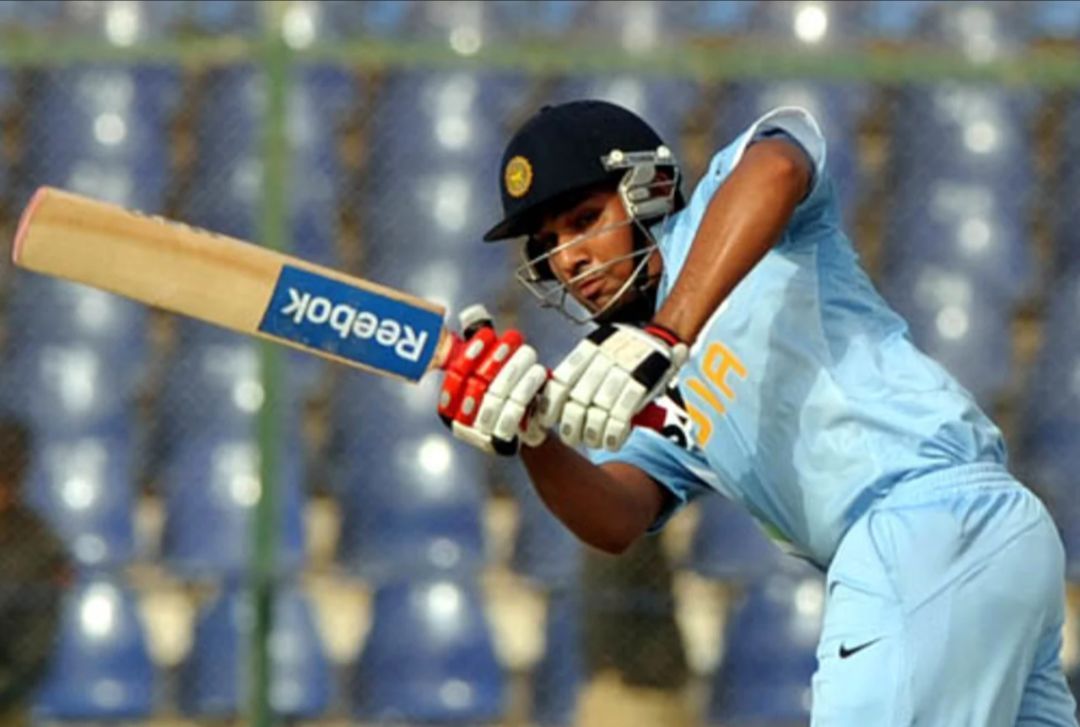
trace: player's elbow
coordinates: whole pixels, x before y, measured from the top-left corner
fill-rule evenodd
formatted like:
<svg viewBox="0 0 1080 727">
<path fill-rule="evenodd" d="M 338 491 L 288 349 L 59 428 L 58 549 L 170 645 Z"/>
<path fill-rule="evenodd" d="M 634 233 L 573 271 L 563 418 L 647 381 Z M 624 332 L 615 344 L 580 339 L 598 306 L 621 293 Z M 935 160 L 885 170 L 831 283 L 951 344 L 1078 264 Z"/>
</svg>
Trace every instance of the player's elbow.
<svg viewBox="0 0 1080 727">
<path fill-rule="evenodd" d="M 617 556 L 621 555 L 627 551 L 637 538 L 622 538 L 610 537 L 612 538 L 597 539 L 590 543 L 590 545 L 608 555 Z"/>
<path fill-rule="evenodd" d="M 643 529 L 636 527 L 609 528 L 603 532 L 594 534 L 587 541 L 589 545 L 609 555 L 617 556 L 626 552 L 644 533 Z"/>
</svg>

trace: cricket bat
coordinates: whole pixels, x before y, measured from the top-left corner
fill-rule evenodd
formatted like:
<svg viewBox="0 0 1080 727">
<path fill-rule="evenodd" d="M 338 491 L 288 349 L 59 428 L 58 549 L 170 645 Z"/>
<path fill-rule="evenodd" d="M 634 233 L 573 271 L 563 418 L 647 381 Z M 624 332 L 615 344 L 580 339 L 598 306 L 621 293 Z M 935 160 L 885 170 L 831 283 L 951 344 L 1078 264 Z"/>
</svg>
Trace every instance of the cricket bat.
<svg viewBox="0 0 1080 727">
<path fill-rule="evenodd" d="M 460 338 L 445 325 L 446 308 L 430 301 L 245 241 L 47 186 L 37 189 L 20 218 L 12 250 L 13 263 L 28 270 L 81 283 L 153 306 L 243 333 L 270 340 L 373 373 L 417 383 L 427 371 L 443 368 Z M 634 421 L 660 429 L 664 412 L 648 407 Z"/>
</svg>

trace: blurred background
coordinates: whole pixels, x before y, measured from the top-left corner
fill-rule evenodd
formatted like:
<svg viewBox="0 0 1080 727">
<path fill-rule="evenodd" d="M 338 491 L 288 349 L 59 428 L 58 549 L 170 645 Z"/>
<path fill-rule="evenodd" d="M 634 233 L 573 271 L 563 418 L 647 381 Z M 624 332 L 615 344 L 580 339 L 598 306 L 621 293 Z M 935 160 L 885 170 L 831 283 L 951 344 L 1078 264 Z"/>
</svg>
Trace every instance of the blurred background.
<svg viewBox="0 0 1080 727">
<path fill-rule="evenodd" d="M 1070 580 L 1080 575 L 1080 198 L 1080 2 L 1039 2 L 67 2 L 0 2 L 0 232 L 7 241 L 33 188 L 47 183 L 266 244 L 442 302 L 454 311 L 479 300 L 525 330 L 552 362 L 581 334 L 554 313 L 540 311 L 512 281 L 516 249 L 479 244 L 480 234 L 498 218 L 498 158 L 512 130 L 543 103 L 591 95 L 620 102 L 646 117 L 679 154 L 689 192 L 712 156 L 764 110 L 783 103 L 806 106 L 822 124 L 851 236 L 883 294 L 910 320 L 913 338 L 967 385 L 1007 434 L 1013 469 L 1051 505 L 1068 548 Z M 616 560 L 584 549 L 540 505 L 517 463 L 494 462 L 450 440 L 434 413 L 437 380 L 413 388 L 163 314 L 100 292 L 12 270 L 4 254 L 0 277 L 0 723 L 595 725 L 805 725 L 822 602 L 821 576 L 781 557 L 748 517 L 717 497 L 692 504 L 663 532 Z M 1074 593 L 1064 649 L 1070 675 L 1078 671 Z"/>
</svg>

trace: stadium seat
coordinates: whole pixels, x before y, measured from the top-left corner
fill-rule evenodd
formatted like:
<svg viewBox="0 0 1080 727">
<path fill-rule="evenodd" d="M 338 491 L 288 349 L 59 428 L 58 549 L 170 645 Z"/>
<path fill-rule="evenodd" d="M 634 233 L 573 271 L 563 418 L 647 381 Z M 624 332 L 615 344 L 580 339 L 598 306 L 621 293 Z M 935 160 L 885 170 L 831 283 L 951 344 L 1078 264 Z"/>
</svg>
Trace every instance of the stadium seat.
<svg viewBox="0 0 1080 727">
<path fill-rule="evenodd" d="M 250 648 L 255 616 L 252 591 L 246 587 L 230 586 L 201 608 L 196 619 L 192 648 L 181 667 L 178 700 L 181 711 L 189 716 L 226 718 L 245 713 L 249 704 L 246 688 L 250 675 Z M 291 719 L 315 719 L 326 711 L 332 696 L 330 665 L 317 627 L 312 605 L 301 589 L 294 584 L 283 584 L 272 595 L 272 630 L 268 639 L 270 663 L 270 705 L 274 714 Z"/>
<path fill-rule="evenodd" d="M 594 98 L 608 101 L 626 107 L 646 120 L 672 149 L 678 159 L 683 160 L 683 138 L 687 117 L 700 100 L 700 90 L 696 82 L 682 79 L 645 79 L 631 75 L 623 76 L 604 75 L 600 76 L 573 76 L 557 85 L 546 99 L 544 103 L 559 103 L 586 98 Z M 682 187 L 685 194 L 689 194 L 692 189 L 684 180 Z M 655 3 L 662 6 L 668 3 Z"/>
<path fill-rule="evenodd" d="M 163 561 L 179 575 L 194 579 L 215 579 L 240 575 L 250 570 L 255 556 L 254 512 L 261 494 L 258 445 L 251 437 L 221 437 L 208 436 L 198 439 L 187 439 L 171 453 L 164 466 L 165 521 L 161 548 Z M 277 450 L 279 461 L 276 495 L 278 514 L 274 532 L 276 558 L 272 567 L 279 574 L 293 573 L 302 566 L 304 559 L 302 491 L 303 483 L 301 457 L 294 447 L 284 446 Z"/>
<path fill-rule="evenodd" d="M 850 45 L 858 38 L 859 20 L 858 6 L 847 3 L 808 3 L 786 2 L 780 3 L 758 2 L 749 4 L 748 32 L 770 43 L 801 44 L 809 48 L 834 49 Z"/>
<path fill-rule="evenodd" d="M 1037 0 L 1030 9 L 1032 15 L 1033 37 L 1038 40 L 1058 40 L 1073 41 L 1080 36 L 1080 5 L 1070 0 Z"/>
<path fill-rule="evenodd" d="M 791 80 L 783 81 L 733 83 L 728 89 L 716 118 L 714 137 L 717 151 L 731 142 L 752 123 L 770 110 L 782 106 L 796 106 L 804 108 L 816 119 L 826 140 L 826 164 L 829 176 L 833 181 L 844 219 L 850 226 L 864 191 L 859 164 L 857 141 L 859 123 L 868 106 L 869 89 L 860 84 Z"/>
<path fill-rule="evenodd" d="M 1009 310 L 974 276 L 956 268 L 951 269 L 928 262 L 897 277 L 890 277 L 883 281 L 883 295 L 908 322 L 912 339 L 916 345 L 944 367 L 986 407 L 1012 384 L 1014 372 Z"/>
<path fill-rule="evenodd" d="M 161 212 L 171 172 L 169 125 L 179 94 L 179 74 L 167 67 L 100 65 L 42 71 L 33 85 L 35 92 L 27 99 L 28 113 L 24 143 L 28 188 L 21 192 L 27 197 L 35 185 L 50 184 L 148 212 Z"/>
<path fill-rule="evenodd" d="M 1067 103 L 1060 137 L 1061 151 L 1056 171 L 1056 189 L 1054 195 L 1055 202 L 1046 206 L 1048 213 L 1054 221 L 1055 244 L 1052 264 L 1053 270 L 1071 275 L 1080 274 L 1080 209 L 1072 201 L 1080 181 L 1080 141 L 1073 132 L 1080 124 L 1080 93 L 1074 92 Z"/>
<path fill-rule="evenodd" d="M 239 0 L 216 0 L 212 2 L 198 2 L 188 4 L 186 8 L 189 14 L 188 21 L 201 33 L 216 35 L 236 34 L 241 35 L 254 35 L 262 32 L 261 8 L 256 4 Z"/>
<path fill-rule="evenodd" d="M 486 562 L 482 517 L 486 479 L 483 454 L 453 439 L 431 409 L 437 396 L 437 378 L 411 387 L 396 381 L 354 374 L 338 390 L 337 429 L 342 448 L 337 455 L 338 487 L 343 523 L 337 558 L 356 574 L 374 583 L 405 574 L 472 574 Z"/>
<path fill-rule="evenodd" d="M 6 70 L 0 69 L 0 113 L 4 113 L 8 108 L 14 94 L 14 86 L 12 78 Z M 0 199 L 6 198 L 8 192 L 9 172 L 5 157 L 0 156 Z M 4 144 L 4 132 L 0 128 L 0 145 Z M 2 17 L 0 17 L 0 24 L 4 23 Z"/>
<path fill-rule="evenodd" d="M 523 3 L 512 0 L 495 0 L 487 5 L 492 8 L 491 14 L 493 23 L 498 27 L 502 35 L 520 38 L 551 37 L 566 37 L 578 30 L 582 9 L 588 4 L 580 0 L 540 0 L 535 2 Z"/>
<path fill-rule="evenodd" d="M 1021 398 L 1019 443 L 1016 460 L 1027 483 L 1051 499 L 1052 506 L 1066 506 L 1076 500 L 1077 474 L 1080 469 L 1080 275 L 1062 279 L 1062 284 L 1055 288 L 1047 306 L 1041 347 L 1027 378 L 1026 390 Z"/>
<path fill-rule="evenodd" d="M 906 180 L 892 201 L 886 220 L 882 262 L 884 276 L 895 278 L 909 277 L 917 269 L 933 264 L 969 275 L 983 292 L 999 301 L 1001 305 L 1011 307 L 1031 292 L 1034 272 L 1033 248 L 1026 215 L 1003 200 L 1005 192 L 980 183 L 955 182 L 947 177 L 924 174 Z"/>
<path fill-rule="evenodd" d="M 531 673 L 531 723 L 540 727 L 568 727 L 574 723 L 579 696 L 585 681 L 585 666 L 581 594 L 575 587 L 551 590 L 548 599 L 543 655 Z"/>
<path fill-rule="evenodd" d="M 539 497 L 522 469 L 515 462 L 515 466 L 507 467 L 506 476 L 502 479 L 509 484 L 517 504 L 518 522 L 514 538 L 510 567 L 534 583 L 547 589 L 563 589 L 571 586 L 580 576 L 584 553 L 582 544 L 571 531 L 554 516 Z"/>
<path fill-rule="evenodd" d="M 268 91 L 262 73 L 254 67 L 238 66 L 213 70 L 207 74 L 200 113 L 196 120 L 198 141 L 192 190 L 183 207 L 186 218 L 198 225 L 249 241 L 262 241 L 264 132 Z M 328 66 L 310 66 L 293 73 L 288 101 L 286 131 L 290 152 L 288 163 L 289 237 L 286 247 L 290 252 L 311 261 L 340 268 L 337 244 L 339 209 L 345 181 L 338 146 L 340 126 L 357 99 L 357 91 L 351 77 L 343 70 Z"/>
<path fill-rule="evenodd" d="M 475 582 L 434 579 L 402 580 L 384 585 L 375 592 L 371 629 L 350 680 L 353 714 L 358 720 L 382 723 L 435 723 L 445 725 L 475 725 L 495 722 L 503 716 L 506 706 L 506 679 L 498 663 L 481 593 Z"/>
<path fill-rule="evenodd" d="M 87 286 L 29 273 L 13 276 L 7 310 L 8 319 L 18 324 L 9 327 L 6 346 L 12 351 L 19 351 L 43 344 L 78 344 L 94 349 L 109 361 L 110 368 L 126 379 L 138 380 L 145 375 L 149 352 L 148 327 L 148 307 Z"/>
<path fill-rule="evenodd" d="M 134 593 L 126 583 L 118 578 L 100 574 L 85 574 L 66 596 L 56 648 L 50 668 L 34 699 L 33 709 L 37 718 L 50 721 L 110 721 L 139 720 L 149 717 L 155 706 L 155 675 Z"/>
<path fill-rule="evenodd" d="M 776 569 L 785 560 L 782 551 L 773 543 L 749 514 L 738 505 L 720 495 L 697 498 L 699 515 L 695 531 L 692 537 L 686 566 L 705 578 L 736 583 L 752 581 Z"/>
<path fill-rule="evenodd" d="M 0 380 L 0 394 L 4 407 L 27 421 L 37 438 L 44 440 L 63 437 L 113 434 L 124 437 L 134 430 L 134 404 L 138 383 L 126 377 L 123 368 L 114 366 L 112 360 L 96 348 L 80 344 L 44 344 L 10 352 L 3 362 L 4 375 Z"/>
<path fill-rule="evenodd" d="M 84 39 L 94 38 L 106 40 L 115 45 L 125 46 L 160 39 L 176 30 L 182 14 L 181 4 L 169 3 L 72 3 L 61 0 L 45 0 L 22 6 L 17 13 L 19 22 L 27 30 L 50 33 L 54 38 L 72 34 Z"/>
<path fill-rule="evenodd" d="M 860 37 L 870 40 L 897 41 L 906 41 L 911 39 L 920 25 L 922 16 L 933 3 L 933 0 L 876 0 L 878 1 L 862 5 L 856 17 Z"/>
<path fill-rule="evenodd" d="M 724 655 L 715 675 L 707 712 L 707 723 L 716 725 L 806 724 L 810 714 L 811 679 L 817 665 L 815 654 L 820 633 L 824 600 L 823 584 L 820 577 L 783 574 L 761 580 L 750 587 L 737 603 L 727 624 Z"/>
<path fill-rule="evenodd" d="M 480 236 L 501 217 L 497 187 L 502 146 L 491 139 L 503 139 L 524 85 L 520 78 L 508 74 L 408 71 L 391 74 L 374 100 L 367 139 L 370 151 L 359 187 L 364 213 L 361 243 L 366 277 L 446 303 L 466 305 L 477 300 L 496 300 L 509 283 L 513 254 L 505 245 L 482 245 Z M 439 282 L 450 275 L 452 282 Z"/>
<path fill-rule="evenodd" d="M 133 437 L 98 437 L 89 436 L 62 440 L 46 440 L 37 443 L 25 495 L 31 505 L 43 515 L 67 544 L 69 552 L 80 567 L 93 569 L 114 568 L 129 563 L 135 556 L 133 516 L 135 486 L 135 442 Z"/>
<path fill-rule="evenodd" d="M 184 321 L 180 349 L 166 365 L 160 399 L 157 404 L 156 415 L 159 429 L 154 444 L 158 457 L 165 457 L 173 446 L 189 437 L 218 436 L 251 436 L 256 432 L 259 416 L 265 401 L 259 345 L 252 339 L 201 324 Z M 311 376 L 310 367 L 322 363 L 311 355 L 279 349 L 281 379 L 278 384 L 279 415 L 284 434 L 300 442 L 301 434 L 303 394 Z"/>
</svg>

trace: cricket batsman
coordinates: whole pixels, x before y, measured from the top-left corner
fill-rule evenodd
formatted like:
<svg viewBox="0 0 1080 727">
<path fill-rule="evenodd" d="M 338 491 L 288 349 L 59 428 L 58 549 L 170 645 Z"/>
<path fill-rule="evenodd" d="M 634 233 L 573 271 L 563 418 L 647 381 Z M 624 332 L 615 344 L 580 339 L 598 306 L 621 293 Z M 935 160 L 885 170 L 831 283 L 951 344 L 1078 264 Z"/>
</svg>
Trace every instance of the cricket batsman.
<svg viewBox="0 0 1080 727">
<path fill-rule="evenodd" d="M 1057 529 L 1040 500 L 1008 472 L 1002 434 L 951 375 L 912 344 L 906 323 L 877 294 L 842 229 L 821 129 L 805 110 L 785 106 L 762 116 L 715 156 L 691 197 L 682 197 L 678 161 L 649 125 L 630 111 L 602 101 L 579 101 L 541 109 L 512 137 L 503 155 L 500 184 L 504 216 L 484 240 L 521 239 L 524 256 L 518 276 L 543 304 L 595 326 L 550 373 L 521 333 L 474 325 L 469 342 L 450 363 L 440 391 L 439 414 L 457 437 L 488 452 L 519 456 L 540 496 L 553 513 L 585 543 L 617 555 L 699 495 L 722 495 L 741 503 L 784 548 L 826 570 L 826 609 L 813 688 L 814 727 L 936 727 L 1077 726 L 1074 704 L 1060 662 L 1064 613 L 1064 555 Z M 630 420 L 650 401 L 660 405 L 665 420 L 631 428 Z"/>
</svg>

